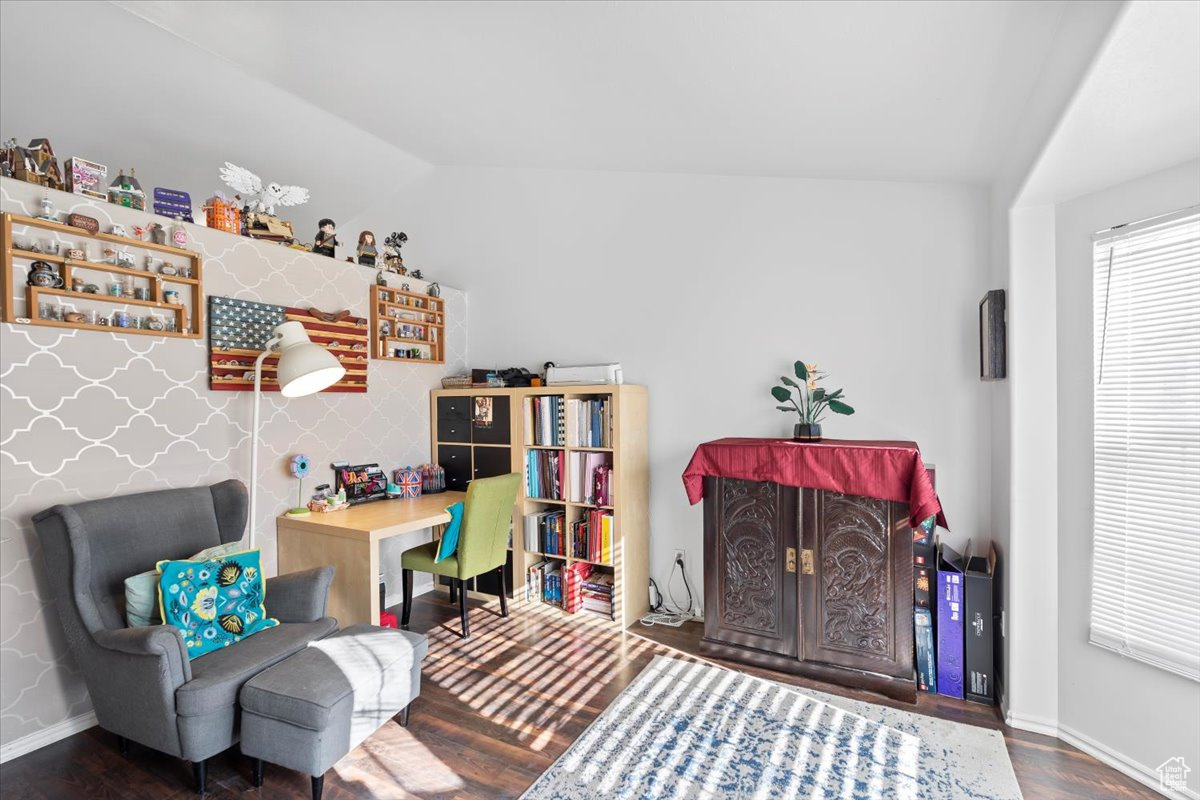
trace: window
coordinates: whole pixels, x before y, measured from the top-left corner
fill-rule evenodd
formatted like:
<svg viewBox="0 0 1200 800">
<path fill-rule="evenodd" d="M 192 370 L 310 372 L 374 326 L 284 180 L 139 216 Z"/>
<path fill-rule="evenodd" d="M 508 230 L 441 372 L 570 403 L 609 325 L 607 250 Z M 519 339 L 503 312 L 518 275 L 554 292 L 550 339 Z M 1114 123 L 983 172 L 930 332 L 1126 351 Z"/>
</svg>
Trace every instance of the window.
<svg viewBox="0 0 1200 800">
<path fill-rule="evenodd" d="M 1200 681 L 1200 206 L 1185 211 L 1101 232 L 1094 237 L 1094 543 L 1090 642 Z"/>
</svg>

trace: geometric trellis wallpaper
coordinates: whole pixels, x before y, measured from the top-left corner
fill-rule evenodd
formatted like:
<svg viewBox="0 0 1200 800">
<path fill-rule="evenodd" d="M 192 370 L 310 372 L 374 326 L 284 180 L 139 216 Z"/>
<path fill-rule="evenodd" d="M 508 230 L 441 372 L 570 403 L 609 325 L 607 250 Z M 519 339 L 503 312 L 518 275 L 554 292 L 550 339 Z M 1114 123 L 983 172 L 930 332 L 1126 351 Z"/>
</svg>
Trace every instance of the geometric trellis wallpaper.
<svg viewBox="0 0 1200 800">
<path fill-rule="evenodd" d="M 49 505 L 164 488 L 206 484 L 232 477 L 248 481 L 251 393 L 209 391 L 207 339 L 187 340 L 0 323 L 0 675 L 0 745 L 11 758 L 26 749 L 26 743 L 91 711 L 84 684 L 66 649 L 55 609 L 43 596 L 43 564 L 29 517 Z M 274 517 L 295 503 L 297 485 L 284 466 L 291 453 L 305 452 L 314 466 L 304 490 L 332 478 L 330 461 L 377 462 L 385 469 L 429 460 L 429 389 L 439 388 L 442 375 L 461 373 L 466 367 L 466 293 L 443 286 L 447 320 L 445 365 L 368 361 L 369 393 L 321 394 L 284 401 L 276 392 L 263 395 L 257 540 L 268 576 L 276 573 Z M 190 225 L 191 247 L 202 254 L 205 294 L 334 311 L 348 308 L 355 316 L 368 316 L 368 292 L 376 273 L 359 266 Z M 58 213 L 77 211 L 99 219 L 101 225 L 146 223 L 148 214 L 51 191 Z M 34 215 L 42 190 L 26 183 L 0 178 L 0 209 Z M 398 553 L 384 553 L 385 563 L 396 562 Z M 411 280 L 414 291 L 424 290 L 424 282 Z M 398 582 L 388 575 L 389 593 Z"/>
</svg>

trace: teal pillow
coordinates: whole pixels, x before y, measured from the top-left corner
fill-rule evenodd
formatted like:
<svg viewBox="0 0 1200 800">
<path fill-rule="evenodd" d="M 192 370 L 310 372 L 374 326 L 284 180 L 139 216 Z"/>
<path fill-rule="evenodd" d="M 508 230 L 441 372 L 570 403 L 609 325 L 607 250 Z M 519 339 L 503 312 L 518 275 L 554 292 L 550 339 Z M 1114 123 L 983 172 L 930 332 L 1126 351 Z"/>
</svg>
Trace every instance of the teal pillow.
<svg viewBox="0 0 1200 800">
<path fill-rule="evenodd" d="M 235 643 L 248 636 L 279 624 L 278 620 L 267 618 L 265 610 L 265 589 L 260 567 L 260 551 L 256 549 L 228 555 L 222 558 L 202 561 L 161 561 L 156 565 L 161 573 L 159 588 L 161 612 L 164 623 L 173 625 L 180 629 L 190 658 L 194 658 Z"/>
<path fill-rule="evenodd" d="M 160 574 L 156 568 L 125 579 L 126 615 L 128 627 L 138 627 L 162 624 L 158 591 Z M 244 542 L 238 541 L 205 549 L 187 559 L 194 561 L 211 560 L 244 550 Z"/>
<path fill-rule="evenodd" d="M 446 526 L 441 538 L 435 560 L 436 564 L 456 553 L 464 508 L 464 504 L 459 501 L 444 509 L 451 515 L 452 519 Z"/>
</svg>

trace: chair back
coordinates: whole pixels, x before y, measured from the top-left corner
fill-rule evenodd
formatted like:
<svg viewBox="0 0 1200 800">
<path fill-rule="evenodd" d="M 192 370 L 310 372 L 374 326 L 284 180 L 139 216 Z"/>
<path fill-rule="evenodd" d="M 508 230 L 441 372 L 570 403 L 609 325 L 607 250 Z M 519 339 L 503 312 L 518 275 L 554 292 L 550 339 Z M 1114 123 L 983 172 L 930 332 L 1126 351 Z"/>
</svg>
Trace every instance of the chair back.
<svg viewBox="0 0 1200 800">
<path fill-rule="evenodd" d="M 242 538 L 247 520 L 247 495 L 245 485 L 234 479 L 209 486 L 138 493 L 69 505 L 56 505 L 32 517 L 41 543 L 48 579 L 69 637 L 74 624 L 89 632 L 124 627 L 124 579 L 153 568 L 158 560 L 187 558 L 203 549 Z"/>
<path fill-rule="evenodd" d="M 469 483 L 457 552 L 460 578 L 472 577 L 499 567 L 505 563 L 513 511 L 520 486 L 521 477 L 517 472 L 490 478 L 476 479 Z"/>
</svg>

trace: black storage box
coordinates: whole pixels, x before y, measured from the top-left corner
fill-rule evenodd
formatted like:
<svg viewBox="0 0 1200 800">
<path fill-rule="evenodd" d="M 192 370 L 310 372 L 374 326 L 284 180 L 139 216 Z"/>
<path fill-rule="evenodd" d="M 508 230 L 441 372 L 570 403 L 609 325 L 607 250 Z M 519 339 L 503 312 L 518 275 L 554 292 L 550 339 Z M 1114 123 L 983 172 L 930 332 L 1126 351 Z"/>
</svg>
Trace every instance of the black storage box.
<svg viewBox="0 0 1200 800">
<path fill-rule="evenodd" d="M 967 564 L 964 577 L 965 589 L 965 609 L 966 615 L 964 628 L 965 648 L 965 699 L 980 703 L 993 704 L 995 695 L 994 640 L 993 604 L 996 555 L 993 547 L 989 546 L 986 556 L 971 554 L 969 545 Z"/>
</svg>

